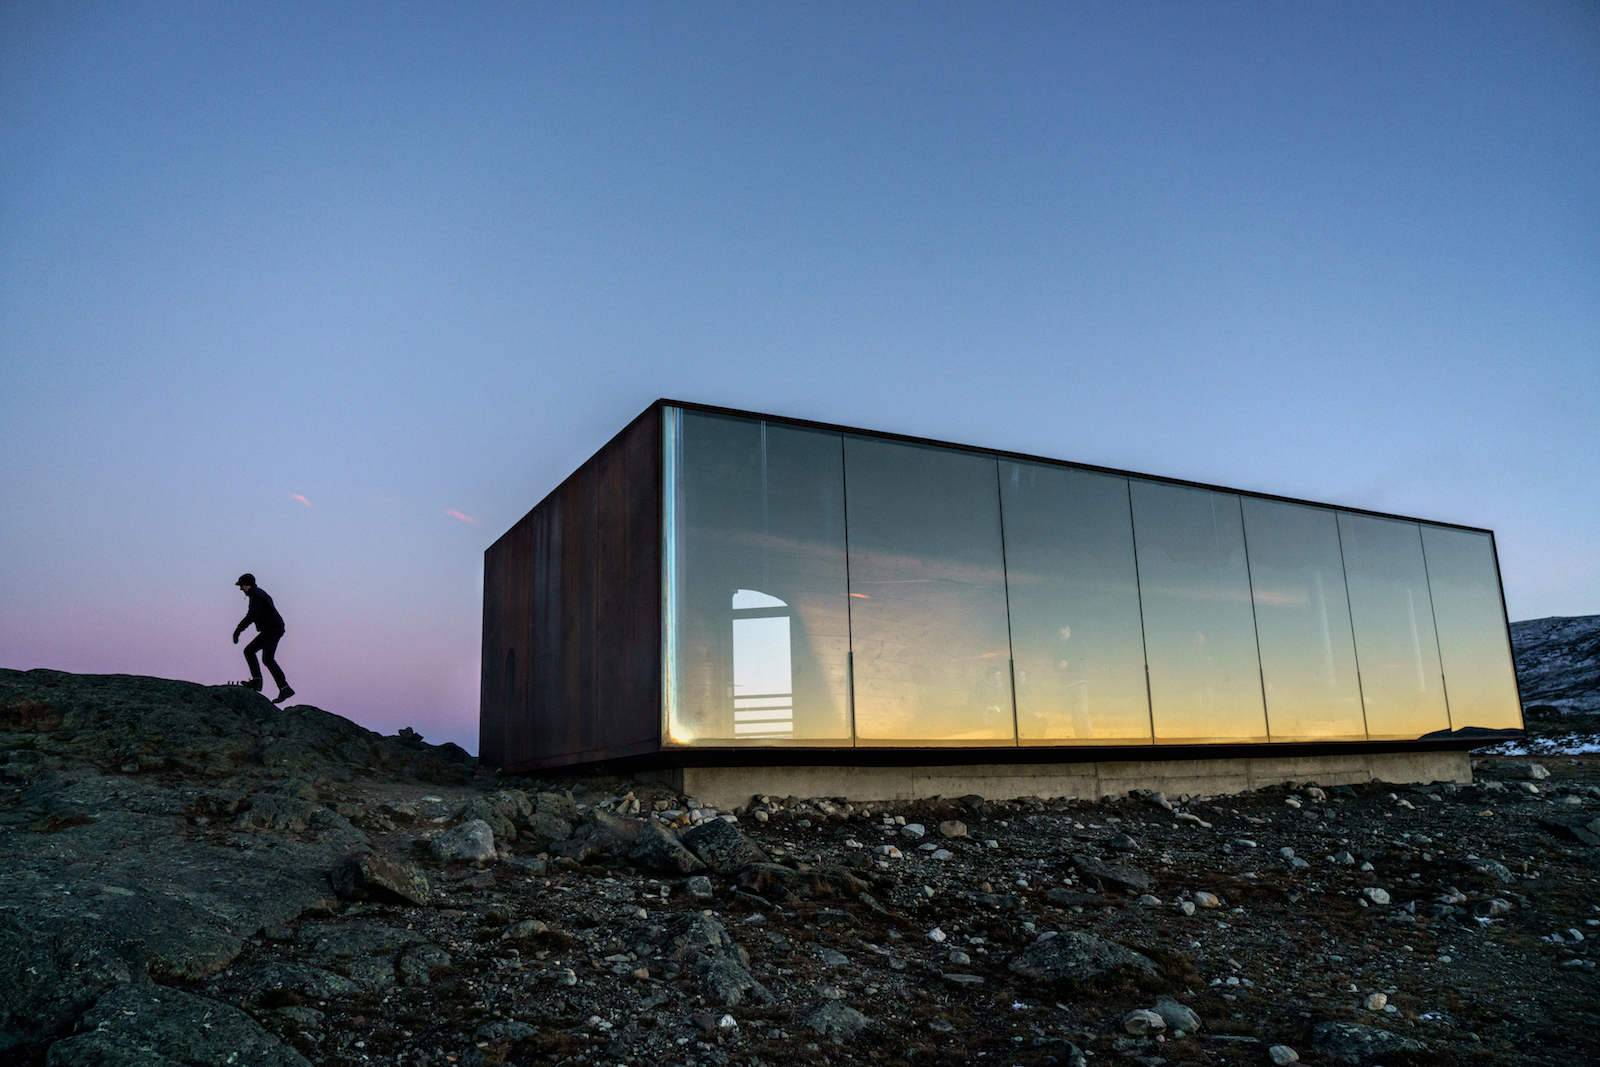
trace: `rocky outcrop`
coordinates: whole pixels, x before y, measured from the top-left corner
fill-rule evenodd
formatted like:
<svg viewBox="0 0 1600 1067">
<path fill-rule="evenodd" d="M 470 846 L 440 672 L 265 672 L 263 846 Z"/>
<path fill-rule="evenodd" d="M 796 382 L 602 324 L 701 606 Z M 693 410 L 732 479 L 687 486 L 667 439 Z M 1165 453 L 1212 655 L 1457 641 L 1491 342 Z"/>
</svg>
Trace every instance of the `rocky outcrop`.
<svg viewBox="0 0 1600 1067">
<path fill-rule="evenodd" d="M 6 777 L 28 777 L 30 769 L 58 761 L 83 761 L 103 770 L 136 773 L 173 770 L 193 779 L 227 777 L 248 766 L 282 769 L 298 776 L 348 780 L 361 768 L 424 781 L 461 782 L 470 778 L 470 766 L 440 746 L 409 746 L 310 705 L 277 708 L 258 693 L 241 686 L 205 686 L 189 682 L 128 675 L 77 675 L 45 670 L 0 670 L 0 734 L 7 734 L 6 752 L 29 751 L 35 756 L 6 760 Z"/>
<path fill-rule="evenodd" d="M 1530 709 L 1541 706 L 1567 713 L 1600 713 L 1600 615 L 1576 617 L 1552 617 L 1511 623 L 1510 628 L 1519 687 L 1524 705 Z"/>
<path fill-rule="evenodd" d="M 130 1062 L 128 1050 L 142 1041 L 174 1063 L 217 1062 L 181 1043 L 162 1046 L 194 1011 L 215 1010 L 211 1030 L 245 1050 L 262 1030 L 236 1021 L 222 1005 L 163 988 L 163 984 L 206 979 L 233 963 L 249 939 L 306 915 L 331 913 L 338 903 L 329 874 L 343 855 L 358 854 L 341 868 L 340 884 L 348 896 L 416 904 L 428 899 L 425 876 L 372 854 L 370 837 L 310 782 L 338 783 L 361 773 L 433 783 L 466 780 L 472 768 L 440 759 L 433 746 L 404 745 L 313 707 L 276 708 L 253 691 L 131 676 L 76 676 L 57 672 L 0 670 L 0 785 L 8 786 L 8 805 L 0 815 L 0 1051 L 52 1044 L 50 1063 Z M 305 1062 L 272 1039 L 251 1062 Z M 104 1014 L 93 1033 L 68 1036 Z"/>
</svg>

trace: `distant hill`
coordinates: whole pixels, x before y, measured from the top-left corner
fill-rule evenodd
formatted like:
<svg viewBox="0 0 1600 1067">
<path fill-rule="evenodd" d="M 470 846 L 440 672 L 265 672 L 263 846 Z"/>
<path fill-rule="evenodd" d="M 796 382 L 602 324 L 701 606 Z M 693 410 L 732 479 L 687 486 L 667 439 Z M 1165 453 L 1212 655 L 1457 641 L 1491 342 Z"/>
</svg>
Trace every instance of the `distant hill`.
<svg viewBox="0 0 1600 1067">
<path fill-rule="evenodd" d="M 1576 617 L 1552 617 L 1510 623 L 1517 674 L 1524 706 L 1530 710 L 1538 706 L 1550 706 L 1566 713 L 1600 714 L 1600 615 Z"/>
</svg>

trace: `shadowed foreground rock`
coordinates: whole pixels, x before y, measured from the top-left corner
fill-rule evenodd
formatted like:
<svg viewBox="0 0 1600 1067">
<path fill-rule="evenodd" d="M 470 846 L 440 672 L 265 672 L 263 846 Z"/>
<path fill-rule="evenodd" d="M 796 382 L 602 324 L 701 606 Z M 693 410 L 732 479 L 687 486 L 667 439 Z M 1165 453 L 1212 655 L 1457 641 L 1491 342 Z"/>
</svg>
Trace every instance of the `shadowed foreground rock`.
<svg viewBox="0 0 1600 1067">
<path fill-rule="evenodd" d="M 48 1067 L 219 1067 L 224 1064 L 257 1065 L 261 1067 L 309 1067 L 309 1061 L 260 1027 L 248 1014 L 213 1000 L 154 985 L 118 986 L 102 996 L 80 1022 L 81 1033 L 53 1043 L 46 1061 Z"/>
</svg>

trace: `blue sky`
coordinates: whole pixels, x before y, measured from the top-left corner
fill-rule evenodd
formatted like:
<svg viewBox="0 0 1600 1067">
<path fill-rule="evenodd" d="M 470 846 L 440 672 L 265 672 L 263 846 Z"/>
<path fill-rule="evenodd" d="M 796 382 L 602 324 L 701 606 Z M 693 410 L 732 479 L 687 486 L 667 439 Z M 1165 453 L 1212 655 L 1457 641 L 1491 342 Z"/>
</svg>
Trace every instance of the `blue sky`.
<svg viewBox="0 0 1600 1067">
<path fill-rule="evenodd" d="M 4 4 L 0 24 L 0 666 L 145 673 L 216 682 L 243 675 L 229 632 L 244 610 L 232 578 L 250 569 L 277 599 L 291 627 L 279 654 L 301 698 L 390 733 L 404 725 L 475 748 L 482 550 L 632 416 L 660 395 L 970 443 L 1494 528 L 1512 618 L 1600 613 L 1600 17 L 1592 3 L 1505 4 Z"/>
</svg>

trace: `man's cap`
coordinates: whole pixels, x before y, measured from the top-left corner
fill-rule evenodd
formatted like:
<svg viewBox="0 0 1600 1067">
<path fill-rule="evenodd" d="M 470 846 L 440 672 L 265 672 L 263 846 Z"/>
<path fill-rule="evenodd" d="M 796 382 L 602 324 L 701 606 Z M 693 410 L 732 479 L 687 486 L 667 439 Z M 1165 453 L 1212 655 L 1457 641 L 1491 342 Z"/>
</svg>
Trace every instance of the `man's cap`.
<svg viewBox="0 0 1600 1067">
<path fill-rule="evenodd" d="M 253 587 L 256 583 L 255 577 L 250 573 L 245 573 L 238 578 L 235 584 L 241 587 L 248 585 Z"/>
</svg>

